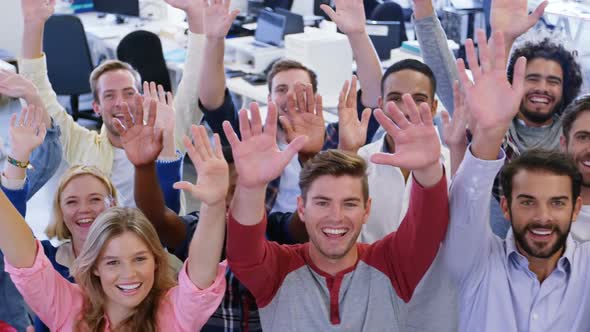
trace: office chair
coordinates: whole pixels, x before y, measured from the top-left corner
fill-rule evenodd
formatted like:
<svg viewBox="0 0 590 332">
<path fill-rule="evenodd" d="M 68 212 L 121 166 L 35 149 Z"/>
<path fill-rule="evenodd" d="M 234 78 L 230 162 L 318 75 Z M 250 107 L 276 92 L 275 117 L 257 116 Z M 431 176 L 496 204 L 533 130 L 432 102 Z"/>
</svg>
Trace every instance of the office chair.
<svg viewBox="0 0 590 332">
<path fill-rule="evenodd" d="M 165 91 L 172 91 L 170 77 L 163 54 L 161 42 L 158 36 L 150 31 L 139 30 L 130 33 L 122 39 L 117 48 L 117 56 L 119 60 L 129 63 L 139 72 L 143 81 L 152 81 L 162 85 Z"/>
<path fill-rule="evenodd" d="M 91 110 L 79 110 L 79 96 L 91 92 L 89 77 L 94 67 L 88 45 L 84 28 L 79 18 L 73 15 L 53 15 L 46 21 L 43 42 L 43 49 L 46 55 L 49 80 L 57 95 L 70 95 L 70 113 L 75 121 L 81 118 L 97 121 L 99 127 L 102 123 L 102 118 Z"/>
<path fill-rule="evenodd" d="M 385 2 L 376 6 L 370 16 L 370 20 L 381 21 L 399 21 L 401 24 L 400 35 L 400 39 L 402 42 L 408 40 L 405 27 L 404 17 L 404 13 L 402 7 L 398 4 L 394 2 Z"/>
</svg>

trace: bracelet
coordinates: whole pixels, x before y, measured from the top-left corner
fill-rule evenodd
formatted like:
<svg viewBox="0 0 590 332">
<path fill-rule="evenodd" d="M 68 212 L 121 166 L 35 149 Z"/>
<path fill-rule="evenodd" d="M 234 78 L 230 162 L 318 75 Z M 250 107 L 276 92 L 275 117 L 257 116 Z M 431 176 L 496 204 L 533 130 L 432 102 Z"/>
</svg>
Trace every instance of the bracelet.
<svg viewBox="0 0 590 332">
<path fill-rule="evenodd" d="M 33 168 L 29 161 L 25 162 L 19 161 L 9 156 L 7 156 L 7 162 L 16 167 L 24 169 L 31 169 Z"/>
</svg>

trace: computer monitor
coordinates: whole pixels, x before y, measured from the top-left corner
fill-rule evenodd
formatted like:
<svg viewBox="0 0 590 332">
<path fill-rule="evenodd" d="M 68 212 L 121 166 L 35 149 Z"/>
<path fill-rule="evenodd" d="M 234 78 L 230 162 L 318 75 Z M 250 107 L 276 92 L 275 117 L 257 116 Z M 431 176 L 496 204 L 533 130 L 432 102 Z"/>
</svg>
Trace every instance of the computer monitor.
<svg viewBox="0 0 590 332">
<path fill-rule="evenodd" d="M 366 21 L 366 29 L 380 59 L 385 60 L 389 59 L 391 50 L 401 46 L 401 23 L 397 21 Z"/>
<path fill-rule="evenodd" d="M 255 40 L 259 42 L 272 45 L 282 47 L 283 41 L 286 23 L 286 17 L 280 14 L 274 13 L 269 10 L 265 9 L 259 12 L 257 23 L 257 27 L 255 33 Z"/>
<path fill-rule="evenodd" d="M 139 17 L 139 0 L 93 0 L 94 6 L 95 11 L 113 14 L 128 16 L 132 16 Z"/>
<path fill-rule="evenodd" d="M 275 8 L 275 12 L 286 17 L 286 25 L 284 35 L 304 32 L 304 21 L 303 16 L 293 13 L 291 11 L 281 8 Z"/>
</svg>

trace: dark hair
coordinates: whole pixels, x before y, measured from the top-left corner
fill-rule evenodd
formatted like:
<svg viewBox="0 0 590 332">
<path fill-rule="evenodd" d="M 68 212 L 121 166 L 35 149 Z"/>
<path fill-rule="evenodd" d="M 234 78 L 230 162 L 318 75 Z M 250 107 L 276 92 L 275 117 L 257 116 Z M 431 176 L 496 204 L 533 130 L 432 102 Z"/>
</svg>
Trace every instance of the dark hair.
<svg viewBox="0 0 590 332">
<path fill-rule="evenodd" d="M 583 112 L 590 111 L 590 94 L 586 94 L 579 97 L 574 100 L 564 111 L 562 122 L 562 129 L 566 142 L 569 142 L 569 135 L 573 124 L 577 119 Z"/>
<path fill-rule="evenodd" d="M 312 86 L 313 92 L 317 94 L 317 84 L 318 86 L 317 76 L 314 71 L 305 66 L 299 62 L 294 60 L 283 59 L 275 62 L 272 66 L 268 75 L 267 78 L 269 93 L 272 93 L 272 86 L 274 77 L 279 73 L 284 71 L 293 70 L 303 70 L 307 72 L 310 78 Z"/>
<path fill-rule="evenodd" d="M 325 175 L 329 175 L 338 177 L 346 175 L 358 178 L 362 181 L 362 185 L 363 197 L 366 204 L 369 196 L 368 189 L 368 181 L 366 173 L 367 165 L 363 158 L 357 155 L 339 150 L 328 150 L 319 153 L 305 164 L 300 174 L 299 184 L 303 199 L 305 199 L 308 191 L 312 183 L 318 178 Z"/>
<path fill-rule="evenodd" d="M 384 86 L 386 78 L 390 75 L 403 70 L 410 70 L 418 72 L 423 74 L 428 77 L 431 82 L 432 88 L 432 97 L 434 98 L 435 93 L 437 84 L 436 79 L 433 72 L 429 66 L 417 60 L 411 59 L 406 59 L 397 62 L 387 68 L 382 77 L 381 84 L 381 95 L 383 95 L 385 88 Z"/>
<path fill-rule="evenodd" d="M 529 61 L 540 58 L 554 61 L 560 64 L 563 72 L 563 91 L 561 105 L 561 109 L 555 110 L 556 114 L 561 114 L 564 108 L 572 102 L 579 93 L 583 80 L 580 66 L 572 53 L 568 51 L 561 45 L 552 42 L 548 37 L 539 42 L 527 42 L 522 46 L 513 51 L 508 63 L 507 72 L 507 76 L 510 83 L 512 83 L 514 72 L 514 67 L 517 59 L 522 56 Z"/>
<path fill-rule="evenodd" d="M 561 152 L 541 150 L 539 149 L 532 149 L 525 152 L 504 166 L 501 172 L 501 182 L 504 195 L 510 205 L 512 201 L 512 182 L 515 175 L 521 170 L 536 171 L 544 171 L 559 175 L 564 175 L 570 177 L 572 184 L 572 199 L 575 200 L 580 195 L 581 187 L 583 179 L 581 174 L 578 170 L 571 156 Z"/>
</svg>

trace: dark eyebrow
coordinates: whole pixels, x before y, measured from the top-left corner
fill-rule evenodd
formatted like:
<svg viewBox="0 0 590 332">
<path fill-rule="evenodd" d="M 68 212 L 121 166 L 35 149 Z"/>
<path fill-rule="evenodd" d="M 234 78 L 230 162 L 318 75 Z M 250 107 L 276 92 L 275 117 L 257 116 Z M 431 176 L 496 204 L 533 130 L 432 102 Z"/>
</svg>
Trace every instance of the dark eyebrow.
<svg viewBox="0 0 590 332">
<path fill-rule="evenodd" d="M 105 256 L 100 260 L 108 260 L 115 259 L 119 259 L 119 257 L 115 256 Z M 140 251 L 134 254 L 133 256 L 137 256 L 144 255 L 148 253 L 148 251 L 144 250 L 142 251 Z"/>
<path fill-rule="evenodd" d="M 554 200 L 567 200 L 565 201 L 569 200 L 569 197 L 567 196 L 555 196 L 557 197 L 552 197 L 549 199 Z"/>
<path fill-rule="evenodd" d="M 535 197 L 527 194 L 521 194 L 516 197 L 518 200 L 518 198 L 527 199 L 536 199 Z"/>
<path fill-rule="evenodd" d="M 427 99 L 430 98 L 427 94 L 419 92 L 420 93 L 416 93 L 411 96 L 415 97 L 423 97 Z"/>
<path fill-rule="evenodd" d="M 590 131 L 584 130 L 580 130 L 576 132 L 575 131 L 574 136 L 581 134 L 584 135 L 589 135 L 590 133 Z"/>
</svg>

